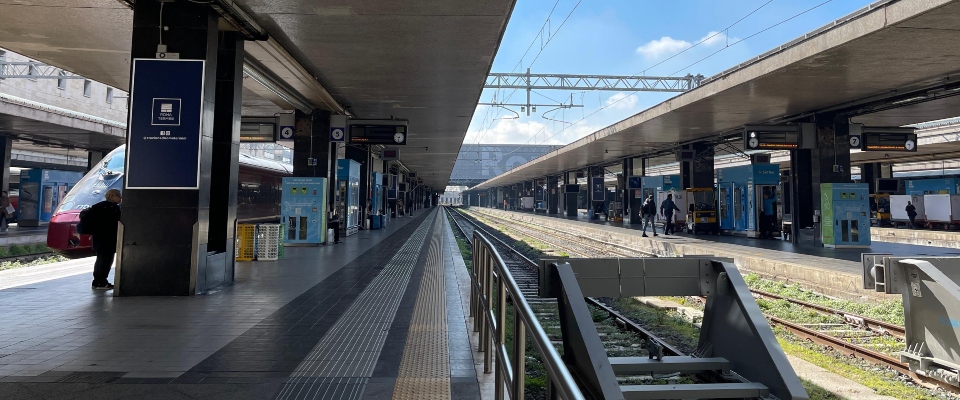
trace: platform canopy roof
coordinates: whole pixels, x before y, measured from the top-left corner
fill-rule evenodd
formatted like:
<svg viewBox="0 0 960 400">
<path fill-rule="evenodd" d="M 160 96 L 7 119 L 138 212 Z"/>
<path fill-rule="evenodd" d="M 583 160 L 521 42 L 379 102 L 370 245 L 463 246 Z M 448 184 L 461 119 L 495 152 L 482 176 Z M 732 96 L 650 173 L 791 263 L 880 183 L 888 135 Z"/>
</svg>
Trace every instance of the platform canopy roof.
<svg viewBox="0 0 960 400">
<path fill-rule="evenodd" d="M 731 134 L 747 124 L 771 124 L 798 121 L 817 113 L 858 111 L 852 121 L 874 126 L 898 126 L 956 116 L 960 107 L 960 92 L 952 86 L 960 77 L 960 5 L 957 0 L 884 0 L 865 8 L 707 79 L 698 87 L 584 137 L 577 141 L 477 186 L 476 190 L 499 186 L 596 165 L 613 164 L 626 157 L 657 154 L 694 141 L 712 141 Z"/>
<path fill-rule="evenodd" d="M 345 111 L 361 119 L 409 119 L 408 145 L 400 151 L 401 163 L 424 179 L 424 184 L 442 190 L 449 177 L 516 0 L 246 0 L 218 1 L 214 4 L 233 4 L 269 35 L 270 41 L 247 42 L 247 60 L 318 108 Z M 0 13 L 0 46 L 124 90 L 129 80 L 133 1 L 103 0 L 22 0 L 4 4 Z M 259 110 L 270 109 L 260 102 L 244 102 Z M 264 88 L 245 84 L 259 94 L 265 94 Z"/>
</svg>

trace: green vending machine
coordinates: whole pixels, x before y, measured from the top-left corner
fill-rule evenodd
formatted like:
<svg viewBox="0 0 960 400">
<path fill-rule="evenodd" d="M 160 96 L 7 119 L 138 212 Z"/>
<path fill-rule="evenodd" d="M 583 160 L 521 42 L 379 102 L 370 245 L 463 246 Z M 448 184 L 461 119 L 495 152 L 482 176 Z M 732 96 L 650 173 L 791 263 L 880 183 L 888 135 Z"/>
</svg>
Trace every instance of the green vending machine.
<svg viewBox="0 0 960 400">
<path fill-rule="evenodd" d="M 821 183 L 821 239 L 824 246 L 834 248 L 867 248 L 871 245 L 869 191 L 867 183 Z"/>
</svg>

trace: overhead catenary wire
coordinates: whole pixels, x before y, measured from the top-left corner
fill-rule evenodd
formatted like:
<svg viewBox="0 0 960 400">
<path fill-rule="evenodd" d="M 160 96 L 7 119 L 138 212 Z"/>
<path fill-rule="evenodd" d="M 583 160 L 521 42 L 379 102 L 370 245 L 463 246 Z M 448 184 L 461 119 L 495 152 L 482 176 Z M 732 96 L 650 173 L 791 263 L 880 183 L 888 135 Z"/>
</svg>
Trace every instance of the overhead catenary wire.
<svg viewBox="0 0 960 400">
<path fill-rule="evenodd" d="M 792 20 L 824 5 L 831 2 L 833 0 L 827 0 L 774 24 L 726 46 L 715 52 L 677 71 L 669 76 L 673 76 L 713 56 L 726 49 L 758 35 Z M 561 133 L 603 110 L 612 106 L 628 98 L 635 96 L 636 92 L 616 100 L 599 108 L 585 117 L 565 127 L 545 140 L 549 140 L 555 137 Z M 756 12 L 754 9 L 748 16 Z M 742 18 L 733 24 L 735 24 L 743 20 Z M 529 140 L 525 145 L 530 143 Z M 538 131 L 536 135 L 540 135 Z M 765 3 L 762 7 L 768 3 Z"/>
</svg>

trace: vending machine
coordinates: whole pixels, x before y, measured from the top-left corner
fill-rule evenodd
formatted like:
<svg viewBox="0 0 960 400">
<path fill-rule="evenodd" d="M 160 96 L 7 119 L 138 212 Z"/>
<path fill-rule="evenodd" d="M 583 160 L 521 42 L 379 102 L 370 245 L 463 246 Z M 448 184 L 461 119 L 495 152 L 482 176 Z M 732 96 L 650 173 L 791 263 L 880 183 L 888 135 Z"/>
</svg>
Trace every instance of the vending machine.
<svg viewBox="0 0 960 400">
<path fill-rule="evenodd" d="M 338 214 L 341 218 L 344 236 L 349 236 L 357 233 L 359 229 L 360 206 L 359 199 L 360 164 L 354 160 L 346 159 L 339 159 L 337 163 L 337 195 L 336 204 Z"/>
<path fill-rule="evenodd" d="M 867 248 L 871 245 L 869 192 L 868 183 L 821 183 L 821 239 L 824 247 L 839 248 Z"/>
<path fill-rule="evenodd" d="M 281 223 L 285 224 L 285 244 L 317 244 L 324 243 L 326 238 L 327 220 L 326 216 L 327 202 L 326 178 L 318 177 L 284 177 L 282 181 L 281 210 Z"/>
</svg>

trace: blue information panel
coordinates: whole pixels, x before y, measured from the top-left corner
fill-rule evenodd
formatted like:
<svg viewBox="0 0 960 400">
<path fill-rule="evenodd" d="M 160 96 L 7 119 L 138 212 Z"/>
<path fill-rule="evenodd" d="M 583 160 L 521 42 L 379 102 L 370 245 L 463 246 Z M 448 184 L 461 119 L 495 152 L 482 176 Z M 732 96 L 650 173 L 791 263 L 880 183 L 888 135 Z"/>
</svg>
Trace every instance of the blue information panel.
<svg viewBox="0 0 960 400">
<path fill-rule="evenodd" d="M 125 189 L 198 189 L 200 172 L 200 143 L 201 137 L 204 77 L 204 60 L 150 59 L 134 59 L 126 152 Z"/>
</svg>

